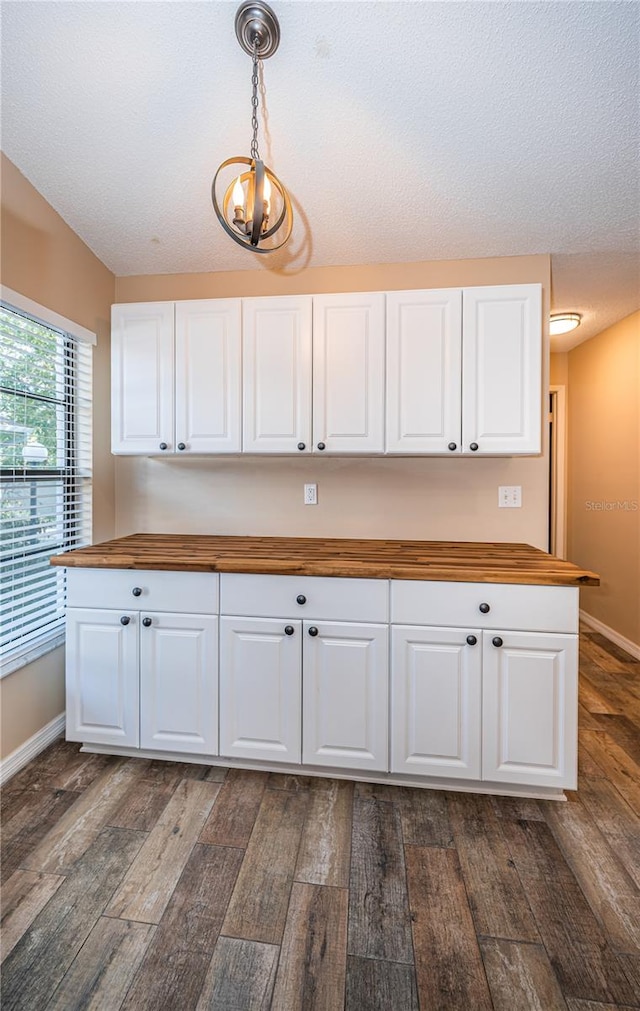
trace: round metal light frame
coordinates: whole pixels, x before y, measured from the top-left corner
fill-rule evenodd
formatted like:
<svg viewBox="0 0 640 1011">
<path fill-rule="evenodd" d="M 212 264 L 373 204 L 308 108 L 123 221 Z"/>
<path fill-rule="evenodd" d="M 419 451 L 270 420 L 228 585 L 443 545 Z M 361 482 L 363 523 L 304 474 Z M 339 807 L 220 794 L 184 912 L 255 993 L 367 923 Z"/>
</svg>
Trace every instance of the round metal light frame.
<svg viewBox="0 0 640 1011">
<path fill-rule="evenodd" d="M 260 254 L 272 252 L 282 247 L 289 239 L 293 225 L 293 215 L 290 199 L 285 188 L 273 171 L 261 161 L 241 156 L 235 156 L 224 161 L 217 170 L 212 183 L 212 201 L 216 215 L 225 232 L 238 244 Z M 241 183 L 249 182 L 249 203 L 253 202 L 252 230 L 244 236 L 229 223 L 229 211 L 232 206 L 234 183 L 239 176 Z M 273 188 L 279 193 L 282 201 L 282 209 L 275 223 L 265 231 L 260 230 L 264 209 L 264 181 L 266 177 Z M 218 200 L 216 188 L 220 172 L 233 165 L 249 166 L 249 170 L 236 172 L 232 181 L 227 187 L 222 198 L 222 208 Z M 286 223 L 285 237 L 277 244 L 261 247 L 259 243 L 273 236 Z"/>
</svg>

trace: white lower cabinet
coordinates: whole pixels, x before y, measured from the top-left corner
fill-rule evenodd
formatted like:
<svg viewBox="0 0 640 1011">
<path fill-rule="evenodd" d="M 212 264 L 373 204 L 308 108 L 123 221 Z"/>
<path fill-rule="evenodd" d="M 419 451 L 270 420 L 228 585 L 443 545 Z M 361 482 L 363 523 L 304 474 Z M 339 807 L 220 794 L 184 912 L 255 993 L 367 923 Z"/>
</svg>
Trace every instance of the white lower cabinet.
<svg viewBox="0 0 640 1011">
<path fill-rule="evenodd" d="M 289 763 L 301 763 L 301 622 L 278 619 L 222 616 L 220 621 L 220 752 L 224 756 Z"/>
<path fill-rule="evenodd" d="M 66 734 L 67 740 L 130 747 L 139 747 L 139 693 L 138 660 L 139 641 L 137 619 L 118 611 L 103 609 L 70 608 L 67 613 L 66 626 Z M 122 617 L 129 618 L 123 624 Z"/>
<path fill-rule="evenodd" d="M 67 574 L 68 599 L 66 664 L 67 738 L 82 743 L 205 755 L 218 755 L 218 574 L 208 573 L 86 569 L 69 570 Z"/>
<path fill-rule="evenodd" d="M 578 660 L 577 636 L 525 632 L 485 633 L 483 648 L 483 778 L 490 781 L 528 786 L 548 786 L 575 789 L 577 784 L 577 682 Z"/>
<path fill-rule="evenodd" d="M 305 764 L 387 772 L 388 768 L 388 627 L 383 625 L 348 623 L 305 622 L 303 642 L 303 693 L 302 759 Z"/>
<path fill-rule="evenodd" d="M 429 628 L 405 626 L 394 626 L 392 632 L 391 721 L 392 727 L 391 772 L 469 779 L 479 779 L 481 774 L 482 668 L 481 632 L 472 633 L 453 628 Z"/>
<path fill-rule="evenodd" d="M 176 752 L 218 754 L 218 717 L 217 678 L 218 656 L 217 616 L 151 613 L 142 618 L 140 637 L 140 747 L 147 749 L 159 749 Z"/>
</svg>

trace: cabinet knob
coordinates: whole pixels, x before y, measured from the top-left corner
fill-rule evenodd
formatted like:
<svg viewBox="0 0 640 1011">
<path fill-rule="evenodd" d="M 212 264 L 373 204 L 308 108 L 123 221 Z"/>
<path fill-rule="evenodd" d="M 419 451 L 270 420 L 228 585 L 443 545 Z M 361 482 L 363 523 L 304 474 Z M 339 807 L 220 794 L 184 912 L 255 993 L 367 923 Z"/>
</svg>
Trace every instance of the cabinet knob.
<svg viewBox="0 0 640 1011">
<path fill-rule="evenodd" d="M 485 614 L 489 613 L 491 608 L 489 604 L 485 602 L 479 604 L 479 611 L 484 614 Z"/>
<path fill-rule="evenodd" d="M 294 633 L 294 627 L 290 625 L 286 625 L 284 631 L 287 636 L 292 636 Z"/>
<path fill-rule="evenodd" d="M 324 451 L 326 447 L 324 442 L 319 442 L 317 445 L 318 450 L 323 451 Z"/>
<path fill-rule="evenodd" d="M 142 592 L 142 588 L 135 586 L 132 590 L 132 592 L 133 596 L 137 597 L 141 596 Z"/>
<path fill-rule="evenodd" d="M 143 626 L 148 627 L 152 626 L 152 619 L 149 617 L 143 617 L 142 622 Z"/>
<path fill-rule="evenodd" d="M 160 450 L 166 450 L 168 447 L 167 443 L 165 442 L 161 442 L 159 445 Z"/>
<path fill-rule="evenodd" d="M 124 626 L 125 626 L 129 624 L 131 620 L 130 616 L 127 615 L 123 615 L 120 619 L 120 623 Z"/>
<path fill-rule="evenodd" d="M 307 599 L 305 595 L 303 594 L 299 594 L 296 598 L 296 602 L 300 605 L 304 605 L 306 603 Z"/>
<path fill-rule="evenodd" d="M 470 450 L 474 452 L 478 450 L 479 446 L 476 442 L 472 442 L 470 445 Z"/>
<path fill-rule="evenodd" d="M 496 647 L 501 647 L 503 644 L 503 639 L 499 636 L 495 636 L 492 640 L 492 644 Z"/>
<path fill-rule="evenodd" d="M 303 442 L 298 442 L 297 447 L 298 451 L 304 451 L 306 448 L 306 444 Z"/>
<path fill-rule="evenodd" d="M 177 447 L 179 451 L 184 451 L 186 448 L 186 444 L 182 442 L 180 442 Z"/>
<path fill-rule="evenodd" d="M 457 444 L 454 442 L 449 442 L 448 447 L 449 451 L 455 451 L 457 448 Z"/>
<path fill-rule="evenodd" d="M 477 644 L 477 637 L 471 634 L 466 637 L 466 641 L 468 645 L 473 646 Z"/>
<path fill-rule="evenodd" d="M 318 634 L 318 628 L 314 626 L 311 626 L 308 630 L 308 634 L 313 637 L 317 636 Z"/>
</svg>

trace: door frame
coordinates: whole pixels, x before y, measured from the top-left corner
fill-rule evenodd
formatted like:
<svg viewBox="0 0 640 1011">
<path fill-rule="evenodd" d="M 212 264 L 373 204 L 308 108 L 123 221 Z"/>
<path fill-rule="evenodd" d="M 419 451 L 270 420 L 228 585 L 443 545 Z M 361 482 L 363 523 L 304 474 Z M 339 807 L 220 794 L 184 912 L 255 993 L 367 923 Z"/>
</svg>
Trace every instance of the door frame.
<svg viewBox="0 0 640 1011">
<path fill-rule="evenodd" d="M 550 522 L 550 552 L 563 560 L 566 556 L 567 510 L 567 410 L 566 385 L 549 385 L 550 405 L 548 415 L 550 426 L 549 452 L 550 456 L 549 506 Z"/>
</svg>

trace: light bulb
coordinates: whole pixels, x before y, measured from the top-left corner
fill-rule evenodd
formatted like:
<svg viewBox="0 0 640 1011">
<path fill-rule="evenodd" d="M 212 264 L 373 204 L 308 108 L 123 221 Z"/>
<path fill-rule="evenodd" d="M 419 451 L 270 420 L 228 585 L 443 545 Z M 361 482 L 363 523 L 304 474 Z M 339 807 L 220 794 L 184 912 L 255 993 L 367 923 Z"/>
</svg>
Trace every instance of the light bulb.
<svg viewBox="0 0 640 1011">
<path fill-rule="evenodd" d="M 234 207 L 238 207 L 243 208 L 244 204 L 244 192 L 240 177 L 239 175 L 233 188 L 233 199 Z"/>
</svg>

